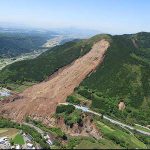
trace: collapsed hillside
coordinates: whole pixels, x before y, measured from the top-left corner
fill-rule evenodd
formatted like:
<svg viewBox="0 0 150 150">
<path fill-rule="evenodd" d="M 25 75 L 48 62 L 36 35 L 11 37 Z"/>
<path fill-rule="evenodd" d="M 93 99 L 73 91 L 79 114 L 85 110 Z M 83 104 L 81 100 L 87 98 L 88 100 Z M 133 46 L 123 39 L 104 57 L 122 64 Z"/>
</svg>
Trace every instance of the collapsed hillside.
<svg viewBox="0 0 150 150">
<path fill-rule="evenodd" d="M 109 41 L 110 45 L 107 52 L 102 66 L 96 68 L 96 72 L 92 73 L 82 82 L 78 88 L 75 93 L 89 100 L 92 108 L 104 114 L 109 115 L 127 123 L 132 125 L 136 122 L 145 125 L 150 125 L 150 116 L 149 118 L 150 110 L 150 68 L 150 33 L 142 32 L 135 34 L 117 35 L 113 36 L 109 35 L 98 35 L 91 38 L 92 39 L 77 41 L 72 41 L 60 46 L 57 46 L 46 52 L 37 58 L 32 60 L 22 61 L 18 63 L 15 63 L 4 68 L 0 73 L 0 82 L 4 86 L 10 87 L 8 86 L 12 83 L 22 84 L 25 81 L 32 81 L 38 82 L 42 81 L 46 79 L 60 68 L 67 65 L 86 54 L 91 48 L 93 44 L 103 39 L 107 39 Z M 121 110 L 121 112 L 118 108 L 118 104 L 121 102 L 125 104 L 125 109 Z M 79 97 L 74 96 L 77 102 L 78 98 Z"/>
<path fill-rule="evenodd" d="M 92 39 L 84 40 L 76 40 L 69 42 L 66 43 L 62 45 L 56 46 L 45 52 L 38 57 L 34 59 L 26 60 L 14 63 L 3 68 L 1 72 L 0 73 L 0 83 L 1 85 L 9 87 L 9 84 L 21 84 L 24 82 L 40 82 L 46 79 L 60 68 L 67 65 L 71 63 L 78 58 L 81 57 L 91 50 L 91 48 L 95 42 L 100 40 L 104 38 L 109 40 L 109 36 L 105 35 L 99 35 L 101 36 L 90 38 Z"/>
<path fill-rule="evenodd" d="M 86 76 L 90 73 L 96 69 L 96 68 L 103 60 L 104 55 L 106 51 L 109 46 L 109 42 L 104 39 L 100 41 L 96 41 L 89 52 L 83 56 L 79 58 L 69 65 L 61 69 L 60 69 L 46 81 L 44 81 L 27 89 L 23 92 L 13 97 L 12 98 L 11 102 L 0 106 L 0 114 L 4 116 L 18 121 L 22 121 L 26 116 L 37 117 L 42 120 L 49 119 L 50 117 L 55 111 L 57 104 L 61 102 L 64 102 L 67 97 L 68 96 L 73 92 L 75 87 L 77 87 Z M 45 65 L 45 69 L 47 69 Z M 41 69 L 43 68 L 38 68 Z"/>
</svg>

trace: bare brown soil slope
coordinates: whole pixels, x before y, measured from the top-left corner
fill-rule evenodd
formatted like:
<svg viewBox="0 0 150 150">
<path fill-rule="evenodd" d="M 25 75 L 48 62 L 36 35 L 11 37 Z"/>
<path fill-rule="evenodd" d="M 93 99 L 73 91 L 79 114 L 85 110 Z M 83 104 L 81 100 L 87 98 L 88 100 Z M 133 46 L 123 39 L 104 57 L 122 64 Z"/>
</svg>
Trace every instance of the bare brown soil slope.
<svg viewBox="0 0 150 150">
<path fill-rule="evenodd" d="M 49 78 L 49 80 L 47 81 L 42 82 L 27 89 L 23 92 L 19 94 L 18 98 L 15 98 L 15 101 L 8 103 L 5 104 L 0 106 L 0 115 L 13 119 L 17 121 L 22 121 L 25 117 L 26 116 L 37 117 L 40 119 L 49 119 L 51 116 L 55 111 L 57 104 L 61 102 L 64 102 L 68 95 L 69 95 L 73 92 L 75 87 L 77 87 L 86 76 L 94 70 L 95 70 L 98 65 L 102 62 L 104 55 L 106 51 L 109 46 L 109 43 L 105 40 L 101 40 L 93 45 L 92 49 L 87 54 L 80 58 L 75 61 L 70 65 L 60 70 Z"/>
</svg>

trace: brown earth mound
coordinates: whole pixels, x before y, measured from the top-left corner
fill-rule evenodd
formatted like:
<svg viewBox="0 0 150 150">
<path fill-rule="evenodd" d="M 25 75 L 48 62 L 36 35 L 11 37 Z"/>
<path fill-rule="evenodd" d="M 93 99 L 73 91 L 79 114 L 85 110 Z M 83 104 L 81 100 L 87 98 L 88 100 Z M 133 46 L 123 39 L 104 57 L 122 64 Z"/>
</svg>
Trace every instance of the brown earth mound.
<svg viewBox="0 0 150 150">
<path fill-rule="evenodd" d="M 73 126 L 71 127 L 65 124 L 64 118 L 62 117 L 57 118 L 55 122 L 55 126 L 61 128 L 62 130 L 63 131 L 68 134 L 72 136 L 89 136 L 87 137 L 91 136 L 97 139 L 103 138 L 102 137 L 102 136 L 99 130 L 96 126 L 92 118 L 93 118 L 93 116 L 89 114 L 82 114 L 82 124 L 78 124 L 78 123 L 73 124 Z"/>
<path fill-rule="evenodd" d="M 43 119 L 50 118 L 55 111 L 57 104 L 61 102 L 65 102 L 65 99 L 73 92 L 75 87 L 77 87 L 87 75 L 96 69 L 96 68 L 103 60 L 104 55 L 106 51 L 109 46 L 109 43 L 105 40 L 101 40 L 93 45 L 92 49 L 87 54 L 73 62 L 72 64 L 65 67 L 50 77 L 48 81 L 45 81 L 35 85 L 27 89 L 23 92 L 18 95 L 17 98 L 13 97 L 17 100 L 11 100 L 12 102 L 5 104 L 0 104 L 0 115 L 4 116 L 5 117 L 10 118 L 19 122 L 21 121 L 27 116 L 42 118 Z"/>
</svg>

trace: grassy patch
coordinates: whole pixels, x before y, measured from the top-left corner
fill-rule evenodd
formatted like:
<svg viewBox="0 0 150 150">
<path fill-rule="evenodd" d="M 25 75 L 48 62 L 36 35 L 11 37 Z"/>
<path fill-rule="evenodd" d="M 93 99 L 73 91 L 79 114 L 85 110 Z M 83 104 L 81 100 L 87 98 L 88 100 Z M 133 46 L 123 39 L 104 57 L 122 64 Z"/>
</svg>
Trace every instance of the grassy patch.
<svg viewBox="0 0 150 150">
<path fill-rule="evenodd" d="M 89 106 L 91 105 L 92 101 L 79 94 L 76 92 L 75 92 L 70 96 L 68 97 L 66 101 L 74 104 L 79 104 Z M 71 96 L 71 100 L 69 99 Z"/>
<path fill-rule="evenodd" d="M 82 140 L 78 146 L 77 145 L 76 149 L 99 149 L 102 147 L 98 144 L 100 143 L 93 143 L 90 141 L 86 140 Z"/>
<path fill-rule="evenodd" d="M 96 142 L 92 142 L 88 140 L 82 140 L 79 145 L 74 148 L 76 149 L 111 149 L 109 148 L 114 149 L 118 149 L 122 148 L 118 145 L 114 143 L 110 140 L 103 138 L 104 139 L 100 139 L 98 142 L 94 141 Z"/>
<path fill-rule="evenodd" d="M 117 144 L 112 141 L 105 138 L 104 138 L 100 140 L 99 141 L 99 145 L 101 148 L 102 149 L 111 149 L 109 148 L 114 149 L 121 149 L 122 147 L 121 146 Z"/>
<path fill-rule="evenodd" d="M 105 132 L 109 132 L 116 131 L 103 123 L 99 121 L 97 123 L 101 126 L 104 131 L 105 129 Z"/>
<path fill-rule="evenodd" d="M 8 88 L 15 92 L 19 93 L 23 91 L 27 88 L 35 84 L 34 82 L 22 82 L 24 83 L 19 84 L 21 83 L 9 83 L 3 86 Z"/>
<path fill-rule="evenodd" d="M 25 144 L 24 141 L 23 137 L 21 136 L 23 135 L 17 134 L 13 140 L 14 144 L 18 144 L 22 145 Z"/>
<path fill-rule="evenodd" d="M 98 121 L 97 124 L 104 136 L 106 138 L 114 142 L 122 147 L 127 148 L 146 148 L 146 145 L 138 139 L 133 135 L 128 134 L 119 129 L 112 128 L 108 126 L 103 123 Z"/>
<path fill-rule="evenodd" d="M 71 137 L 68 142 L 65 148 L 70 149 L 111 149 L 109 148 L 117 149 L 121 148 L 120 146 L 114 143 L 110 140 L 103 138 L 99 140 L 96 140 L 90 137 L 84 137 L 78 136 L 80 137 Z"/>
</svg>

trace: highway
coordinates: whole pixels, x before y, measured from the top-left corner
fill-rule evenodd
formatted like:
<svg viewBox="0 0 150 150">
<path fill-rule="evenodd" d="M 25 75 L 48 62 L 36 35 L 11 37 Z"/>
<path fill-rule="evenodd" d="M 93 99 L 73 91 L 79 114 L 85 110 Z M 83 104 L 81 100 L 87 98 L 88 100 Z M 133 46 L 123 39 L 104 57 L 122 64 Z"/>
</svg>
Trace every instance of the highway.
<svg viewBox="0 0 150 150">
<path fill-rule="evenodd" d="M 103 115 L 103 119 L 105 119 L 109 121 L 114 124 L 118 125 L 124 129 L 125 128 L 136 131 L 140 133 L 145 135 L 150 136 L 150 132 L 142 131 L 144 130 L 137 129 L 129 125 L 122 123 L 121 122 L 110 118 L 110 117 Z M 77 109 L 79 109 L 83 111 L 83 112 L 87 112 L 98 116 L 102 116 L 102 114 L 96 112 L 91 110 L 87 107 L 76 105 L 69 103 L 59 103 L 59 105 L 72 105 Z"/>
</svg>

